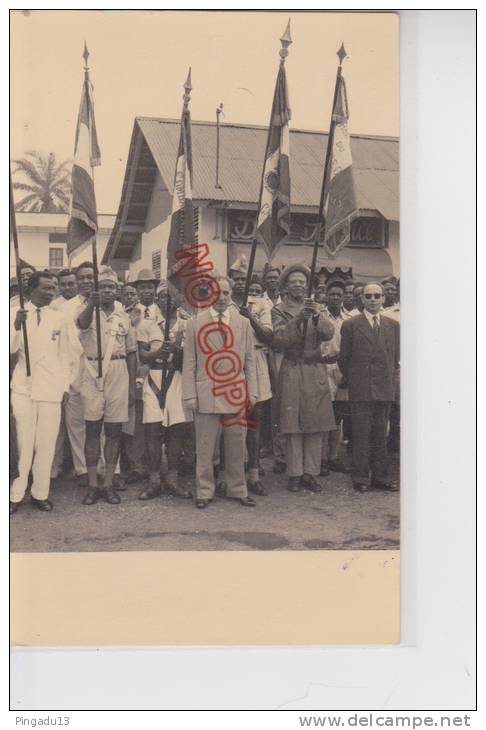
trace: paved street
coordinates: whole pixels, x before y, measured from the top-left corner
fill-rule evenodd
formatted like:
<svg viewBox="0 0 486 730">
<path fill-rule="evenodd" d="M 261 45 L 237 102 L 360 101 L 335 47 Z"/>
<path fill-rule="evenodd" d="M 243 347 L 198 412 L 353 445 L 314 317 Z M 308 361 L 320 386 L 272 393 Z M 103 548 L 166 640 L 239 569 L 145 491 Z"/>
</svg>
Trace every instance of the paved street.
<svg viewBox="0 0 486 730">
<path fill-rule="evenodd" d="M 256 497 L 257 508 L 246 508 L 230 500 L 217 499 L 205 510 L 196 510 L 192 502 L 164 496 L 148 502 L 137 500 L 142 485 L 130 485 L 121 493 L 121 505 L 109 505 L 102 501 L 90 507 L 80 504 L 86 489 L 77 486 L 70 480 L 53 481 L 50 495 L 55 509 L 50 513 L 40 513 L 27 501 L 11 519 L 11 550 L 25 552 L 58 552 L 144 550 L 212 550 L 395 549 L 399 547 L 399 494 L 374 491 L 360 495 L 352 489 L 349 475 L 335 474 L 320 480 L 325 489 L 319 495 L 308 492 L 291 493 L 286 490 L 286 476 L 273 475 L 271 459 L 262 459 L 266 472 L 264 480 L 271 492 L 267 497 Z"/>
</svg>

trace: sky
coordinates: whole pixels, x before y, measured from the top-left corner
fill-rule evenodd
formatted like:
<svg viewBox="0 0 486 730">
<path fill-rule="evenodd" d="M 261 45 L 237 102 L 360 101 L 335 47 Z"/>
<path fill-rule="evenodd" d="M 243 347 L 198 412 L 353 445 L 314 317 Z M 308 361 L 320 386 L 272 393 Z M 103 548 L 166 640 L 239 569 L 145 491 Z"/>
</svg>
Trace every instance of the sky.
<svg viewBox="0 0 486 730">
<path fill-rule="evenodd" d="M 83 47 L 86 39 L 90 54 L 89 63 L 94 92 L 96 122 L 103 163 L 95 172 L 98 213 L 113 213 L 117 211 L 135 116 L 180 117 L 184 83 L 190 65 L 192 69 L 191 115 L 193 120 L 214 120 L 217 105 L 224 103 L 224 122 L 267 125 L 279 60 L 280 39 L 290 16 L 292 41 L 286 63 L 292 119 L 291 128 L 328 130 L 337 64 L 336 52 L 343 41 L 348 55 L 342 71 L 347 83 L 351 133 L 399 136 L 399 77 L 398 16 L 391 13 L 316 13 L 160 11 L 77 11 L 73 10 L 23 11 L 11 11 L 11 158 L 19 157 L 32 148 L 46 154 L 53 151 L 59 159 L 72 159 L 76 121 L 83 79 Z"/>
</svg>

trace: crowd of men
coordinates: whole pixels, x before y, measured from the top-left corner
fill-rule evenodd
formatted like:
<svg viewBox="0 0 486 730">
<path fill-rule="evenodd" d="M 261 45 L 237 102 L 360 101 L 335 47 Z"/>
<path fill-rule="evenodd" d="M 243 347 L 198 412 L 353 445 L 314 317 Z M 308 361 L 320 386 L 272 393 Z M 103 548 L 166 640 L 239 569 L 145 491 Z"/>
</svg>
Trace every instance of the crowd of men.
<svg viewBox="0 0 486 730">
<path fill-rule="evenodd" d="M 75 268 L 54 273 L 21 267 L 24 307 L 20 308 L 15 280 L 11 282 L 10 316 L 11 388 L 11 461 L 10 514 L 18 510 L 30 485 L 30 502 L 41 511 L 51 511 L 50 483 L 71 466 L 86 506 L 101 500 L 117 505 L 127 484 L 141 484 L 140 500 L 151 500 L 166 492 L 193 501 L 198 509 L 205 509 L 215 497 L 223 497 L 243 506 L 254 507 L 254 495 L 265 496 L 268 490 L 260 460 L 261 453 L 273 454 L 275 474 L 285 474 L 289 491 L 322 491 L 321 478 L 333 471 L 349 473 L 355 491 L 399 489 L 390 471 L 389 451 L 399 449 L 399 281 L 393 277 L 381 282 L 365 283 L 338 276 L 317 276 L 312 299 L 306 299 L 310 270 L 301 263 L 280 269 L 267 265 L 261 276 L 253 275 L 245 304 L 246 259 L 242 256 L 231 265 L 227 276 L 213 273 L 219 294 L 212 306 L 196 312 L 150 270 L 141 270 L 136 280 L 124 284 L 110 267 L 100 267 L 96 292 L 93 264 L 87 261 Z M 25 330 L 27 334 L 30 375 L 26 371 Z M 342 455 L 351 452 L 350 468 Z M 195 494 L 188 488 L 195 474 Z"/>
</svg>

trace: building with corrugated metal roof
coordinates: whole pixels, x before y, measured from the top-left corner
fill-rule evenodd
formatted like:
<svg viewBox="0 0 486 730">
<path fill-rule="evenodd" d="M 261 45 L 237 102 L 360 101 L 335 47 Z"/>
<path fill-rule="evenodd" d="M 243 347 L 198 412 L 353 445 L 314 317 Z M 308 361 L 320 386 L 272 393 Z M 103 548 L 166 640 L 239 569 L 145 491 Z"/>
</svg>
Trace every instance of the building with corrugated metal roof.
<svg viewBox="0 0 486 730">
<path fill-rule="evenodd" d="M 220 125 L 219 185 L 216 180 L 216 123 L 192 121 L 193 183 L 197 242 L 209 244 L 211 259 L 218 270 L 225 273 L 230 262 L 243 252 L 249 257 L 254 230 L 267 133 L 266 127 L 224 123 Z M 140 268 L 150 267 L 163 276 L 166 270 L 166 247 L 169 235 L 174 173 L 181 121 L 172 119 L 137 118 L 134 123 L 118 214 L 102 260 L 133 281 Z M 333 271 L 337 268 L 362 280 L 380 279 L 392 274 L 399 276 L 399 144 L 397 138 L 351 135 L 354 180 L 359 216 L 352 222 L 351 242 L 331 260 L 322 251 L 318 258 L 318 267 Z M 327 133 L 302 130 L 290 130 L 291 232 L 272 262 L 279 266 L 298 261 L 310 263 L 327 143 Z M 258 246 L 255 269 L 262 270 L 266 260 L 263 246 Z"/>
</svg>

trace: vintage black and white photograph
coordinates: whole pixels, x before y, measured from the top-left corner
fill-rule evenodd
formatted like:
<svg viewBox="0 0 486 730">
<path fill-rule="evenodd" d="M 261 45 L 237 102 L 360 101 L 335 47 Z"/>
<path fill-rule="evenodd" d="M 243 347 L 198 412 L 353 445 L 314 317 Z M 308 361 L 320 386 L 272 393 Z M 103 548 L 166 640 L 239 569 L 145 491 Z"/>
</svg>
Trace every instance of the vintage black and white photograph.
<svg viewBox="0 0 486 730">
<path fill-rule="evenodd" d="M 10 287 L 10 549 L 17 553 L 72 553 L 135 551 L 398 551 L 400 542 L 400 325 L 398 16 L 392 12 L 285 12 L 17 10 L 11 12 Z"/>
</svg>

